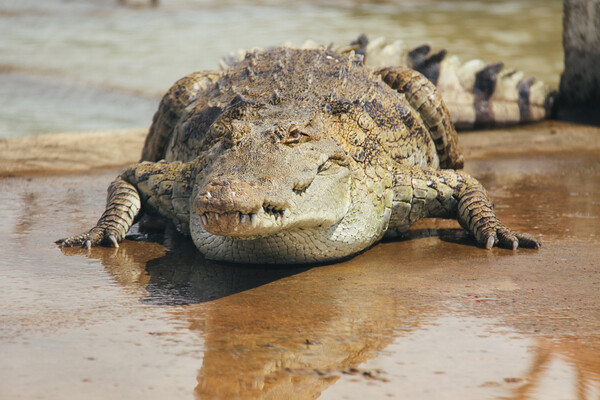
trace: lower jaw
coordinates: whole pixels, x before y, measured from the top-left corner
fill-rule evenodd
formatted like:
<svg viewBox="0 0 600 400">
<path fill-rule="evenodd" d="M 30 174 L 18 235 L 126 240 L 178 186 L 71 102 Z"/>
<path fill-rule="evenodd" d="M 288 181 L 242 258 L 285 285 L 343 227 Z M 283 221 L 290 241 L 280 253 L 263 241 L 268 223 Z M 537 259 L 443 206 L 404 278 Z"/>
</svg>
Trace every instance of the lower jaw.
<svg viewBox="0 0 600 400">
<path fill-rule="evenodd" d="M 294 230 L 281 231 L 271 235 L 247 236 L 232 237 L 215 235 L 203 230 L 192 231 L 192 237 L 197 248 L 208 259 L 220 261 L 249 264 L 305 264 L 329 262 L 349 257 L 363 250 L 371 245 L 376 238 L 359 238 L 355 241 L 344 241 L 333 239 L 331 233 L 331 229 L 292 229 Z"/>
<path fill-rule="evenodd" d="M 232 227 L 225 227 L 217 225 L 206 225 L 202 224 L 202 229 L 209 234 L 227 238 L 233 240 L 251 240 L 270 236 L 278 233 L 282 231 L 282 227 L 268 227 L 239 225 Z"/>
</svg>

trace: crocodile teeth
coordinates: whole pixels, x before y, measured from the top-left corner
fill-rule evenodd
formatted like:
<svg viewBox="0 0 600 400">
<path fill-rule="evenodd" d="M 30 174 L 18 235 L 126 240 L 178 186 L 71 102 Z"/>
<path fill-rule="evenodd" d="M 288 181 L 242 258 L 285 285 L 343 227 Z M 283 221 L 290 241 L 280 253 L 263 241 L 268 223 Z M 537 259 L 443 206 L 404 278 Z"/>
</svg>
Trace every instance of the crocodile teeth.
<svg viewBox="0 0 600 400">
<path fill-rule="evenodd" d="M 288 209 L 284 209 L 281 215 L 282 215 L 281 221 L 282 225 L 285 224 L 286 221 L 289 216 L 290 213 Z"/>
<path fill-rule="evenodd" d="M 268 218 L 271 222 L 281 226 L 285 225 L 290 213 L 288 209 L 279 210 L 272 206 L 268 206 L 256 213 L 250 213 L 246 214 L 238 211 L 224 213 L 208 212 L 200 215 L 201 222 L 204 227 L 210 227 L 211 229 L 226 230 L 230 229 L 236 232 L 244 227 L 249 228 L 256 228 L 259 224 L 259 213 L 261 219 Z"/>
<path fill-rule="evenodd" d="M 220 214 L 215 212 L 209 212 L 211 213 L 207 213 L 208 219 L 211 222 L 218 222 L 219 220 Z"/>
</svg>

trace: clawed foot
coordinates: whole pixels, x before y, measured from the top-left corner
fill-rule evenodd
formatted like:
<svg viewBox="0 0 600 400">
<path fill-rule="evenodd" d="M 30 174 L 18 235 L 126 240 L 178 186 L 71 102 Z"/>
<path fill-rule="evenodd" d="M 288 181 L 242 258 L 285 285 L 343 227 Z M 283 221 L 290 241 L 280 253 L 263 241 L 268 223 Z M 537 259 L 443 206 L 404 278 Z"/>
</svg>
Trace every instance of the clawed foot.
<svg viewBox="0 0 600 400">
<path fill-rule="evenodd" d="M 494 245 L 515 250 L 519 247 L 537 249 L 541 247 L 541 242 L 536 238 L 530 234 L 513 232 L 497 220 L 497 223 L 495 227 L 489 227 L 480 231 L 479 235 L 476 235 L 477 242 L 487 249 L 491 249 Z"/>
<path fill-rule="evenodd" d="M 514 232 L 505 226 L 497 217 L 493 209 L 492 203 L 484 189 L 480 186 L 476 186 L 468 189 L 462 194 L 459 204 L 458 220 L 462 227 L 474 235 L 478 243 L 487 249 L 491 249 L 495 245 L 515 250 L 520 246 L 526 248 L 532 248 L 536 249 L 541 247 L 540 241 L 531 235 Z"/>
<path fill-rule="evenodd" d="M 106 229 L 99 227 L 95 227 L 88 232 L 80 235 L 73 236 L 63 239 L 57 240 L 55 243 L 60 245 L 60 247 L 71 247 L 80 246 L 85 249 L 89 249 L 94 246 L 102 245 L 108 247 L 118 248 L 119 244 L 118 233 L 117 233 L 110 229 Z"/>
</svg>

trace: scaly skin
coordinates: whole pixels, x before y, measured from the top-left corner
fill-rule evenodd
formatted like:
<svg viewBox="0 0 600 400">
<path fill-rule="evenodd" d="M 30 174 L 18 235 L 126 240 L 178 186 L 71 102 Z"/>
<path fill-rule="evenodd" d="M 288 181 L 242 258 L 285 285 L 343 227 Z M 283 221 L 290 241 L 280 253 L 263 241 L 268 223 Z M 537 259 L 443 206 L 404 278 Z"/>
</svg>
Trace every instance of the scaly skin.
<svg viewBox="0 0 600 400">
<path fill-rule="evenodd" d="M 462 167 L 463 161 L 456 134 L 443 101 L 434 86 L 422 75 L 412 70 L 393 68 L 371 70 L 362 66 L 361 57 L 322 49 L 305 50 L 278 48 L 249 54 L 224 73 L 195 73 L 177 82 L 165 96 L 154 119 L 143 154 L 144 161 L 125 170 L 109 188 L 107 210 L 94 228 L 87 233 L 58 241 L 64 246 L 116 245 L 141 213 L 168 217 L 185 233 L 190 234 L 199 250 L 211 259 L 239 262 L 272 263 L 298 263 L 331 261 L 350 256 L 372 245 L 385 234 L 394 235 L 407 230 L 417 220 L 424 217 L 454 218 L 486 248 L 496 245 L 515 249 L 519 246 L 538 248 L 540 243 L 531 236 L 513 233 L 497 219 L 488 195 L 478 182 L 463 172 L 452 169 Z"/>
<path fill-rule="evenodd" d="M 432 54 L 430 45 L 422 45 L 408 51 L 400 41 L 388 42 L 382 37 L 370 41 L 364 34 L 349 45 L 337 49 L 342 52 L 355 51 L 364 54 L 367 66 L 378 68 L 385 68 L 389 65 L 401 66 L 413 69 L 423 74 L 437 87 L 450 112 L 450 119 L 458 129 L 481 128 L 495 126 L 503 126 L 542 120 L 548 118 L 552 113 L 557 93 L 544 83 L 533 78 L 525 76 L 523 72 L 506 67 L 500 62 L 487 64 L 480 60 L 473 60 L 463 63 L 455 56 L 449 56 L 445 49 Z"/>
<path fill-rule="evenodd" d="M 82 245 L 85 249 L 102 244 L 114 247 L 118 247 L 118 242 L 124 239 L 127 232 L 135 221 L 141 208 L 141 202 L 139 193 L 135 186 L 119 177 L 111 183 L 108 189 L 107 204 L 106 209 L 94 228 L 86 233 L 79 235 L 70 237 L 59 241 L 63 247 L 68 247 L 76 245 Z"/>
<path fill-rule="evenodd" d="M 461 169 L 464 165 L 464 160 L 458 144 L 458 137 L 449 116 L 449 111 L 434 87 L 423 75 L 412 69 L 404 68 L 385 67 L 377 72 L 390 87 L 404 93 L 411 106 L 419 112 L 423 121 L 435 143 L 440 161 L 440 167 L 444 168 Z"/>
<path fill-rule="evenodd" d="M 462 171 L 438 170 L 427 168 L 418 169 L 413 168 L 408 171 L 397 171 L 394 194 L 393 212 L 388 231 L 386 235 L 392 237 L 408 230 L 411 225 L 419 219 L 429 217 L 436 218 L 456 218 L 462 227 L 474 235 L 478 243 L 487 249 L 492 248 L 495 244 L 515 250 L 519 247 L 538 248 L 541 244 L 529 234 L 515 233 L 501 223 L 494 213 L 492 202 L 485 189 L 478 181 Z"/>
</svg>

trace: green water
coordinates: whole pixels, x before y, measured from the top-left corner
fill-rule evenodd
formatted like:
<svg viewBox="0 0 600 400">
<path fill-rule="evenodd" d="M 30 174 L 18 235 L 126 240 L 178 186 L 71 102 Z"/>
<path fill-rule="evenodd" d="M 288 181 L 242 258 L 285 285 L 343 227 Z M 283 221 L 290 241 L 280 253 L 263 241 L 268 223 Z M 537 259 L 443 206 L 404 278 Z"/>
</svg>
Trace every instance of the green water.
<svg viewBox="0 0 600 400">
<path fill-rule="evenodd" d="M 363 32 L 372 38 L 383 36 L 393 40 L 402 39 L 409 47 L 428 42 L 436 49 L 445 48 L 464 59 L 479 58 L 491 62 L 502 60 L 509 66 L 520 69 L 555 86 L 562 68 L 561 23 L 562 2 L 558 0 L 530 1 L 338 1 L 334 0 L 303 3 L 287 0 L 273 1 L 163 0 L 157 8 L 148 7 L 149 0 L 131 0 L 125 5 L 113 0 L 0 0 L 0 137 L 15 137 L 47 132 L 148 126 L 161 96 L 175 80 L 195 70 L 218 68 L 219 59 L 231 51 L 255 46 L 266 47 L 289 41 L 300 44 L 308 38 L 323 43 L 347 43 Z"/>
</svg>

